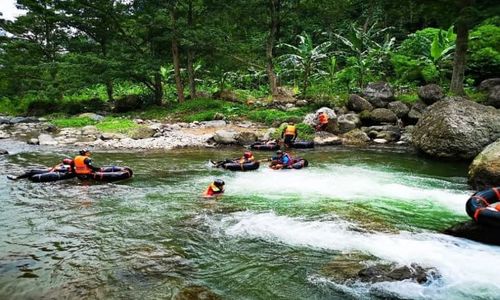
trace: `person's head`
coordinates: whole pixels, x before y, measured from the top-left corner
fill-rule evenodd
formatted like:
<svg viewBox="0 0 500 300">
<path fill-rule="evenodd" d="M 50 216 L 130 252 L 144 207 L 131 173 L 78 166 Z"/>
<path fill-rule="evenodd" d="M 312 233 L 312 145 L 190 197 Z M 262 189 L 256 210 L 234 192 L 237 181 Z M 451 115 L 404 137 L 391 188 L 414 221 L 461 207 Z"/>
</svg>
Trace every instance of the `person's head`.
<svg viewBox="0 0 500 300">
<path fill-rule="evenodd" d="M 79 152 L 80 155 L 85 156 L 90 156 L 91 154 L 90 150 L 86 148 L 82 149 Z"/>
<path fill-rule="evenodd" d="M 65 165 L 71 165 L 73 162 L 73 160 L 69 158 L 66 158 L 62 160 L 62 163 Z"/>
<path fill-rule="evenodd" d="M 295 123 L 293 121 L 289 121 L 288 124 L 288 125 L 293 126 Z"/>
<path fill-rule="evenodd" d="M 220 179 L 216 179 L 214 182 L 214 185 L 219 188 L 222 189 L 225 184 L 225 182 L 224 181 Z"/>
<path fill-rule="evenodd" d="M 276 153 L 277 156 L 279 157 L 283 156 L 283 151 L 282 150 L 278 150 Z"/>
<path fill-rule="evenodd" d="M 250 151 L 245 151 L 244 153 L 244 157 L 247 158 L 249 158 L 253 156 L 252 152 Z"/>
</svg>

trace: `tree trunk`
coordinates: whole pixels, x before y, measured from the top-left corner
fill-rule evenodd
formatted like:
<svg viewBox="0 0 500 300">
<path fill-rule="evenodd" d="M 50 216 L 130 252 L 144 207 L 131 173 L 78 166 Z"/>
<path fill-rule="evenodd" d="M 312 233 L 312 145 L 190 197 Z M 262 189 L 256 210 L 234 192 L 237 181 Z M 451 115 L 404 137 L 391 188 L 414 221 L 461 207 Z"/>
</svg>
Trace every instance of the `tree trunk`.
<svg viewBox="0 0 500 300">
<path fill-rule="evenodd" d="M 267 66 L 266 68 L 269 80 L 270 88 L 272 95 L 277 94 L 277 81 L 276 76 L 274 71 L 273 60 L 273 51 L 279 24 L 278 19 L 279 15 L 278 11 L 279 11 L 280 0 L 269 0 L 270 20 L 270 29 L 267 41 L 266 48 L 266 60 Z"/>
<path fill-rule="evenodd" d="M 451 82 L 450 87 L 450 93 L 458 95 L 465 95 L 463 85 L 466 54 L 468 45 L 468 26 L 467 22 L 464 17 L 459 17 L 457 24 L 457 32 L 456 45 L 454 57 L 453 70 Z"/>
<path fill-rule="evenodd" d="M 108 79 L 106 82 L 106 90 L 108 98 L 108 101 L 111 102 L 114 100 L 113 97 L 113 84 L 112 80 Z"/>
<path fill-rule="evenodd" d="M 163 93 L 162 78 L 160 73 L 158 71 L 154 76 L 154 95 L 155 103 L 156 105 L 160 106 L 162 105 Z"/>
<path fill-rule="evenodd" d="M 172 35 L 172 53 L 174 68 L 174 75 L 176 84 L 176 88 L 179 102 L 184 102 L 184 89 L 181 77 L 180 70 L 180 61 L 176 29 L 176 25 L 175 6 L 170 13 L 172 21 L 173 28 Z"/>
<path fill-rule="evenodd" d="M 190 98 L 195 100 L 196 96 L 195 75 L 193 64 L 194 64 L 194 51 L 191 46 L 188 47 L 187 58 L 187 67 L 189 86 L 190 94 Z M 188 4 L 189 5 L 188 10 L 188 26 L 191 30 L 192 29 L 193 23 L 193 12 L 192 1 L 190 0 Z"/>
</svg>

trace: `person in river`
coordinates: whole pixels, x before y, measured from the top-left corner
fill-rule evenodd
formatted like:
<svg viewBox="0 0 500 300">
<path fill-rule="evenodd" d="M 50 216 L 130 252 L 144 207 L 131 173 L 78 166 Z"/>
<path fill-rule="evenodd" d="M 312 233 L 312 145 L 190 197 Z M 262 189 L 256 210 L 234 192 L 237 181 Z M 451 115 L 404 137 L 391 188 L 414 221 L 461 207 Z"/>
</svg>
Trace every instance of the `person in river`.
<svg viewBox="0 0 500 300">
<path fill-rule="evenodd" d="M 280 150 L 279 149 L 276 153 L 276 157 L 273 157 L 271 161 L 270 167 L 273 169 L 277 169 L 290 168 L 291 165 L 293 161 L 289 154 Z"/>
<path fill-rule="evenodd" d="M 76 174 L 78 178 L 82 179 L 86 179 L 90 177 L 93 173 L 98 171 L 101 169 L 92 165 L 92 159 L 90 158 L 91 152 L 87 149 L 83 149 L 79 151 L 79 155 L 74 158 L 74 169 Z"/>
<path fill-rule="evenodd" d="M 298 136 L 298 131 L 294 123 L 295 122 L 288 122 L 287 126 L 284 128 L 281 134 L 281 135 L 282 140 L 284 137 L 284 143 L 286 147 L 290 147 L 295 141 Z"/>
<path fill-rule="evenodd" d="M 214 197 L 222 195 L 224 192 L 224 187 L 225 183 L 224 181 L 220 179 L 216 179 L 210 184 L 204 192 L 203 195 L 205 197 Z"/>
<path fill-rule="evenodd" d="M 329 121 L 328 115 L 324 112 L 320 112 L 318 116 L 318 124 L 316 127 L 316 131 L 325 131 L 327 128 Z"/>
<path fill-rule="evenodd" d="M 74 164 L 73 160 L 69 158 L 64 158 L 61 163 L 51 168 L 43 169 L 32 169 L 22 174 L 17 176 L 13 175 L 8 175 L 7 178 L 11 180 L 16 180 L 26 178 L 28 178 L 34 175 L 39 174 L 52 172 L 69 173 L 74 173 Z"/>
<path fill-rule="evenodd" d="M 237 162 L 241 164 L 253 162 L 255 161 L 255 157 L 254 157 L 252 152 L 250 151 L 245 151 L 243 155 Z"/>
</svg>

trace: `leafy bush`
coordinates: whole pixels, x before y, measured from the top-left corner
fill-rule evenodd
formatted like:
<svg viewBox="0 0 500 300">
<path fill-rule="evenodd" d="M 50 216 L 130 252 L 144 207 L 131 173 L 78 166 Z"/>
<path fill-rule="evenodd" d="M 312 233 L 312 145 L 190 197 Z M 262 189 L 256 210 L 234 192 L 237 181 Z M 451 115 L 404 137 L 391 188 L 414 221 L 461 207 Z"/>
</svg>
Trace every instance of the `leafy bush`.
<svg viewBox="0 0 500 300">
<path fill-rule="evenodd" d="M 481 80 L 498 75 L 498 70 L 500 70 L 500 27 L 492 24 L 487 24 L 485 25 L 481 25 L 475 28 L 470 34 L 468 65 L 468 69 L 477 80 Z"/>
<path fill-rule="evenodd" d="M 72 117 L 68 117 L 66 118 L 58 118 L 50 120 L 51 121 L 49 122 L 58 127 L 63 127 L 61 128 L 70 127 L 83 127 L 89 125 L 95 125 L 97 122 L 87 117 L 76 117 L 70 118 Z"/>
<path fill-rule="evenodd" d="M 271 109 L 257 110 L 248 112 L 247 116 L 250 120 L 276 126 L 284 122 L 289 121 L 295 121 L 293 122 L 301 121 L 307 112 L 305 108 L 302 108 L 297 110 L 291 111 L 283 111 L 275 109 Z"/>
<path fill-rule="evenodd" d="M 132 120 L 124 118 L 123 118 L 106 117 L 105 119 L 95 125 L 101 131 L 106 132 L 127 133 L 141 126 L 137 124 Z"/>
</svg>

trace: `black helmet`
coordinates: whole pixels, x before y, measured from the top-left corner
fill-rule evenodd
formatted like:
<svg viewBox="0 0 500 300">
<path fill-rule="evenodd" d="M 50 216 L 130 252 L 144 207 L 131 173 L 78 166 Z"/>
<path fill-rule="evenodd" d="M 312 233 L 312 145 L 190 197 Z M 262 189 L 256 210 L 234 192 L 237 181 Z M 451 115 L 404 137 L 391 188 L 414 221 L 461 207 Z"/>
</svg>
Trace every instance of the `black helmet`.
<svg viewBox="0 0 500 300">
<path fill-rule="evenodd" d="M 215 185 L 220 188 L 225 185 L 225 182 L 224 181 L 220 179 L 216 179 L 214 182 Z"/>
<path fill-rule="evenodd" d="M 283 151 L 281 150 L 279 150 L 277 151 L 276 152 L 277 155 L 282 155 L 283 153 Z"/>
<path fill-rule="evenodd" d="M 89 149 L 85 148 L 83 150 L 82 148 L 79 152 L 80 155 L 85 155 L 86 153 L 90 153 Z"/>
</svg>

